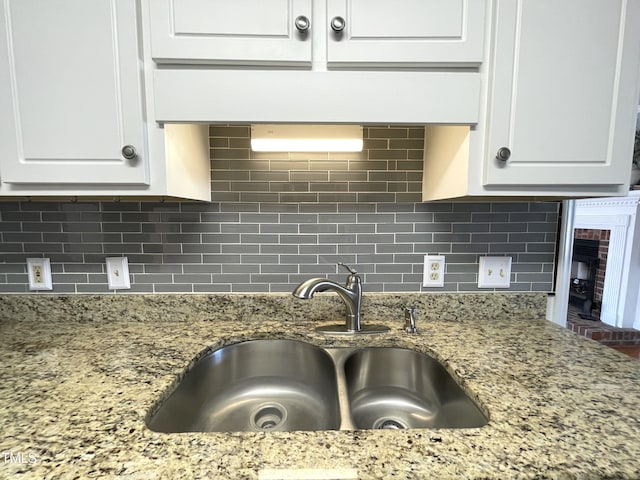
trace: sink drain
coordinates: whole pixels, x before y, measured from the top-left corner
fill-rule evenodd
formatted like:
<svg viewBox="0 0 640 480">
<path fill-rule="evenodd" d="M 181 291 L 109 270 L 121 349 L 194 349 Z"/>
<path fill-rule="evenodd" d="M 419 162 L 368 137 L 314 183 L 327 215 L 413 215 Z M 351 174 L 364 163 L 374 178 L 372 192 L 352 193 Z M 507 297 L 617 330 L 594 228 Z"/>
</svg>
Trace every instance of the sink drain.
<svg viewBox="0 0 640 480">
<path fill-rule="evenodd" d="M 270 403 L 258 406 L 251 415 L 250 422 L 252 428 L 256 430 L 265 431 L 273 430 L 282 425 L 286 421 L 287 415 L 287 411 L 282 405 L 275 403 Z"/>
<path fill-rule="evenodd" d="M 373 425 L 373 429 L 407 429 L 406 425 L 396 419 L 390 418 L 381 418 L 376 420 Z"/>
</svg>

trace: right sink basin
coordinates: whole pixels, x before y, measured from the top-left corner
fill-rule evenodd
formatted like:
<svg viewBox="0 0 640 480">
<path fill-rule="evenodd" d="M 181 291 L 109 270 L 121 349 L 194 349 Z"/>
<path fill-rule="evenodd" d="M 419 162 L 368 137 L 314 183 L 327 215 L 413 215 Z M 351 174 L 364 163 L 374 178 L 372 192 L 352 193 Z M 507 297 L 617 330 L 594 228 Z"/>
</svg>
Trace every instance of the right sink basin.
<svg viewBox="0 0 640 480">
<path fill-rule="evenodd" d="M 357 429 L 443 428 L 464 428 L 481 427 L 488 423 L 487 417 L 467 395 L 442 365 L 433 358 L 419 352 L 402 348 L 386 347 L 373 347 L 359 349 L 350 354 L 344 361 L 345 382 L 352 421 Z"/>
</svg>

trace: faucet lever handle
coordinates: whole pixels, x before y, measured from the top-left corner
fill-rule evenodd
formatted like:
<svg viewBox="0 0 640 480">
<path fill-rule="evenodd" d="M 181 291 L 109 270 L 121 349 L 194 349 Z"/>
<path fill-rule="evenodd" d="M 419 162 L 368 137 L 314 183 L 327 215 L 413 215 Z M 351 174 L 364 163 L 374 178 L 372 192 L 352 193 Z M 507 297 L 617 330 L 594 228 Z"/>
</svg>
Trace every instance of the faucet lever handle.
<svg viewBox="0 0 640 480">
<path fill-rule="evenodd" d="M 338 265 L 344 267 L 349 273 L 353 275 L 357 274 L 357 270 L 356 270 L 342 262 L 338 262 L 337 266 Z"/>
</svg>

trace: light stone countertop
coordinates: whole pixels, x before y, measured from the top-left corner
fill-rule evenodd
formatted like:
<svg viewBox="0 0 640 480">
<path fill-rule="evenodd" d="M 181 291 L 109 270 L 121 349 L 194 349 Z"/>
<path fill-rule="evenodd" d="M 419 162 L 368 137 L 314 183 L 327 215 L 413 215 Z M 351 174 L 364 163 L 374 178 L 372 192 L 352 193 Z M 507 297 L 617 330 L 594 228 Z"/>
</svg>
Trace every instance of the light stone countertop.
<svg viewBox="0 0 640 480">
<path fill-rule="evenodd" d="M 210 478 L 256 479 L 262 469 L 299 468 L 356 469 L 360 478 L 498 478 L 563 479 L 640 478 L 640 362 L 544 321 L 545 294 L 366 294 L 363 305 L 364 321 L 392 325 L 391 333 L 354 338 L 321 336 L 312 331 L 320 320 L 337 321 L 343 314 L 342 305 L 330 293 L 306 302 L 284 295 L 120 295 L 88 296 L 20 295 L 0 297 L 0 449 L 4 454 L 0 478 L 52 479 L 87 478 L 173 479 Z M 196 433 L 166 434 L 149 431 L 143 419 L 189 364 L 204 349 L 256 338 L 290 338 L 323 346 L 360 345 L 403 346 L 434 355 L 456 376 L 490 414 L 489 424 L 481 428 L 248 433 Z M 419 334 L 402 333 L 402 306 L 417 305 Z"/>
</svg>

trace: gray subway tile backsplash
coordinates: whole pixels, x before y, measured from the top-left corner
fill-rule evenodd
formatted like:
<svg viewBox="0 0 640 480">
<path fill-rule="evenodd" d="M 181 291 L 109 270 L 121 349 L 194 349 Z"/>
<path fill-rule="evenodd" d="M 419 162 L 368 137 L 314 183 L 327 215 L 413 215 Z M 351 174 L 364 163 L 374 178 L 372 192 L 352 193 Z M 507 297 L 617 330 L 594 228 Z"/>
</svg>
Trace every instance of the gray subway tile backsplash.
<svg viewBox="0 0 640 480">
<path fill-rule="evenodd" d="M 22 202 L 0 202 L 0 293 L 27 292 L 26 258 L 43 256 L 51 258 L 55 293 L 108 293 L 104 257 L 126 255 L 129 261 L 133 293 L 290 292 L 297 283 L 312 276 L 324 276 L 343 282 L 346 272 L 335 264 L 341 261 L 355 266 L 364 277 L 365 292 L 438 292 L 487 291 L 477 287 L 478 257 L 485 254 L 513 256 L 511 291 L 548 291 L 552 289 L 558 217 L 558 203 L 496 202 L 449 202 L 421 203 L 422 164 L 424 128 L 409 126 L 365 126 L 365 150 L 361 153 L 256 153 L 249 150 L 250 126 L 210 126 L 212 202 Z M 421 287 L 423 254 L 446 254 L 445 288 Z"/>
</svg>

